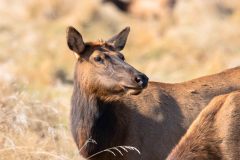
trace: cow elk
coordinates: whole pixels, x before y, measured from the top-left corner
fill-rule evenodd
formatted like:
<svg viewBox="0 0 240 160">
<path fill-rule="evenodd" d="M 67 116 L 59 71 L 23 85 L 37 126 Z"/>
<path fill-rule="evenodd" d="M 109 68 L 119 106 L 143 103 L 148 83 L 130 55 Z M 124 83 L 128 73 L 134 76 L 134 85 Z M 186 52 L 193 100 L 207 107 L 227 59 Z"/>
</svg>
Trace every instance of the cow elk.
<svg viewBox="0 0 240 160">
<path fill-rule="evenodd" d="M 203 109 L 197 118 L 190 127 L 187 132 L 181 140 L 168 157 L 167 160 L 215 160 L 219 159 L 230 160 L 238 160 L 240 157 L 240 92 L 236 91 L 226 95 L 222 95 L 215 98 Z"/>
<path fill-rule="evenodd" d="M 91 158 L 95 160 L 111 160 L 120 159 L 134 160 L 138 159 L 147 160 L 165 159 L 172 149 L 184 134 L 192 122 L 213 97 L 240 89 L 240 68 L 233 68 L 217 74 L 204 77 L 181 83 L 170 84 L 157 82 L 148 82 L 148 77 L 134 68 L 125 61 L 122 51 L 126 43 L 130 28 L 128 27 L 107 41 L 84 42 L 80 33 L 74 27 L 69 27 L 67 34 L 67 43 L 69 47 L 77 56 L 77 61 L 75 67 L 73 93 L 71 103 L 71 128 L 73 137 L 81 153 L 85 158 L 95 153 L 111 147 L 123 145 L 134 146 L 140 150 L 141 155 L 134 152 L 129 152 L 122 156 L 120 154 L 115 157 L 111 153 L 105 152 Z M 84 143 L 90 138 L 94 139 L 98 144 L 89 143 L 84 147 Z"/>
</svg>

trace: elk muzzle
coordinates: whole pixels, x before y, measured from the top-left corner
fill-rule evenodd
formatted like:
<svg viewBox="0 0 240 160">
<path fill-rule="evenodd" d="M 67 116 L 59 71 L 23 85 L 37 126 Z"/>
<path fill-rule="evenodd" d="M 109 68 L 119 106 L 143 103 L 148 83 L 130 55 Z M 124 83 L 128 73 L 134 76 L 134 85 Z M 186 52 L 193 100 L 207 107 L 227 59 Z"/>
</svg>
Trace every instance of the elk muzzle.
<svg viewBox="0 0 240 160">
<path fill-rule="evenodd" d="M 142 87 L 142 89 L 147 87 L 148 81 L 149 78 L 144 74 L 140 74 L 136 76 L 135 79 L 134 79 L 137 84 L 141 89 Z"/>
</svg>

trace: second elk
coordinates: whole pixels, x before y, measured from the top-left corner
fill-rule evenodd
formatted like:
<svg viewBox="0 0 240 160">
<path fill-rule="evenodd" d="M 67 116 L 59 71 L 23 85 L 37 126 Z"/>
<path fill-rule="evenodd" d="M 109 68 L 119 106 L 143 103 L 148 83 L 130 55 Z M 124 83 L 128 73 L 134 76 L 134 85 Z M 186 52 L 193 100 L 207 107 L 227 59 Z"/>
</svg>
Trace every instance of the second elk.
<svg viewBox="0 0 240 160">
<path fill-rule="evenodd" d="M 197 118 L 190 127 L 184 137 L 180 141 L 178 145 L 176 146 L 166 160 L 217 160 L 221 159 L 228 160 L 238 160 L 240 157 L 240 92 L 236 91 L 229 94 L 224 95 L 214 98 L 206 108 L 201 112 Z"/>
</svg>

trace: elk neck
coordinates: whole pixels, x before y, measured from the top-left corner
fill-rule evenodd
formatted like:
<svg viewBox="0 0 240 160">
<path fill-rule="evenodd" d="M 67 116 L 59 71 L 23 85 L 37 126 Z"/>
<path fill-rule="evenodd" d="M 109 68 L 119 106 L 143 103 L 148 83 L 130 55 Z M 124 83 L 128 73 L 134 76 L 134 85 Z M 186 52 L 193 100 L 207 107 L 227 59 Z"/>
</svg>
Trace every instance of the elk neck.
<svg viewBox="0 0 240 160">
<path fill-rule="evenodd" d="M 74 86 L 71 104 L 72 105 L 71 114 L 71 127 L 73 136 L 76 142 L 79 149 L 82 148 L 82 151 L 80 151 L 82 155 L 87 156 L 102 150 L 112 145 L 121 144 L 124 140 L 126 136 L 127 130 L 127 125 L 125 125 L 126 112 L 122 110 L 123 104 L 120 102 L 105 102 L 99 98 L 94 94 L 88 94 L 86 86 L 88 85 L 79 81 L 82 81 L 78 79 L 75 73 L 74 82 Z M 96 144 L 88 144 L 83 148 L 84 143 L 90 138 L 94 140 L 98 143 Z"/>
</svg>

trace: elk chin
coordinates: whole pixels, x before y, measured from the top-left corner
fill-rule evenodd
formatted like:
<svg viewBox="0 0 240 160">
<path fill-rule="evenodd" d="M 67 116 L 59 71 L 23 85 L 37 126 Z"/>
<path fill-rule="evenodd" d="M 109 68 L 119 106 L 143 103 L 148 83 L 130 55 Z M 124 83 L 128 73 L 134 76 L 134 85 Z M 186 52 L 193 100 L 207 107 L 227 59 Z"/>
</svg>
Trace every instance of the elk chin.
<svg viewBox="0 0 240 160">
<path fill-rule="evenodd" d="M 143 89 L 144 88 L 141 88 L 134 86 L 125 85 L 121 85 L 121 87 L 123 91 L 124 94 L 129 95 L 137 95 L 141 93 Z"/>
<path fill-rule="evenodd" d="M 141 93 L 142 91 L 142 89 L 128 89 L 127 94 L 128 95 L 137 95 Z"/>
<path fill-rule="evenodd" d="M 123 87 L 123 89 L 126 95 L 137 95 L 141 93 L 142 91 L 142 89 L 140 88 L 135 88 Z"/>
</svg>

